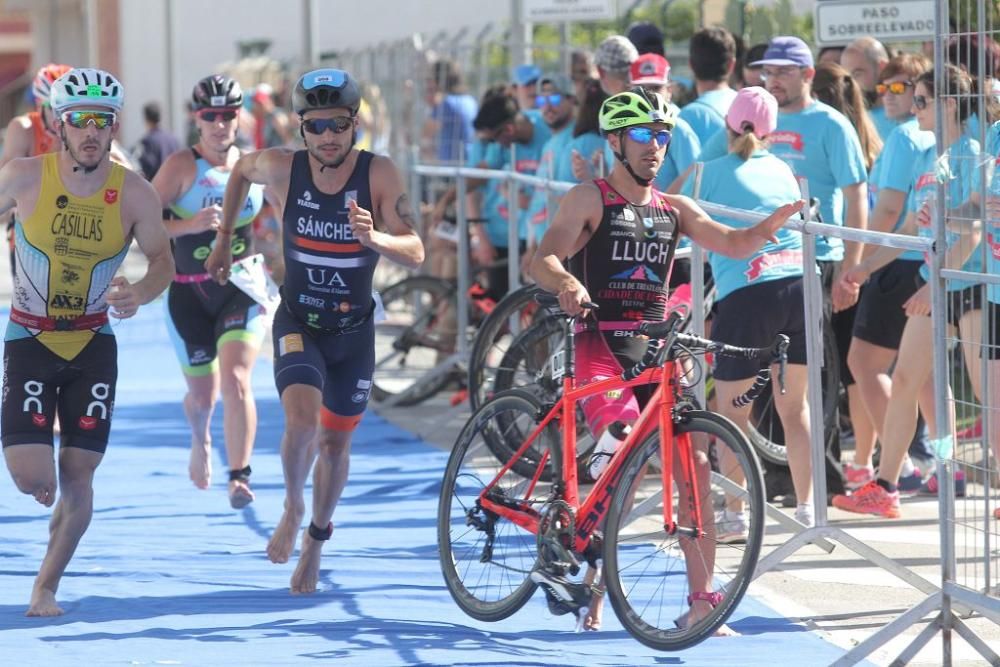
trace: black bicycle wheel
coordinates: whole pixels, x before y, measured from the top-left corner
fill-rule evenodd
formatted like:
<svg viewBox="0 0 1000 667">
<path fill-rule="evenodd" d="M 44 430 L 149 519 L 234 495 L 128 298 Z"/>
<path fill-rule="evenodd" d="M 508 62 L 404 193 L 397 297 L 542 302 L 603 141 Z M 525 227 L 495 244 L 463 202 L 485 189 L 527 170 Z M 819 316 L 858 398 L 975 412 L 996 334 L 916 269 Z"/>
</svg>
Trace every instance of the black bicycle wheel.
<svg viewBox="0 0 1000 667">
<path fill-rule="evenodd" d="M 542 414 L 541 406 L 531 395 L 515 391 L 494 399 L 474 413 L 461 432 L 452 450 L 442 485 L 438 511 L 438 537 L 440 562 L 446 585 L 454 600 L 467 615 L 482 621 L 497 621 L 512 615 L 526 603 L 537 587 L 528 577 L 538 561 L 536 535 L 480 506 L 478 500 L 481 493 L 496 477 L 503 466 L 492 451 L 491 440 L 523 441 L 538 423 Z M 505 472 L 491 489 L 491 498 L 504 503 L 537 510 L 552 497 L 553 485 L 543 481 L 533 485 L 530 477 L 524 477 L 512 469 Z M 558 440 L 558 429 L 546 428 L 539 436 L 553 446 Z M 546 465 L 555 466 L 555 462 L 550 459 Z"/>
<path fill-rule="evenodd" d="M 471 350 L 468 364 L 468 386 L 470 406 L 474 410 L 481 406 L 493 392 L 493 382 L 499 363 L 515 335 L 529 325 L 534 319 L 536 313 L 545 313 L 534 300 L 534 296 L 542 290 L 534 285 L 525 285 L 509 293 L 500 300 L 492 311 L 480 324 Z M 516 316 L 516 328 L 512 332 L 510 324 L 512 316 Z"/>
<path fill-rule="evenodd" d="M 551 316 L 535 322 L 515 337 L 502 358 L 495 372 L 493 396 L 515 387 L 527 391 L 539 399 L 544 406 L 554 404 L 562 394 L 562 378 L 553 376 L 553 359 L 565 348 L 565 331 L 563 317 Z M 588 427 L 582 408 L 577 406 L 577 464 L 579 479 L 587 479 L 589 459 L 596 442 Z M 528 475 L 534 470 L 534 464 L 539 460 L 540 452 L 530 450 L 515 463 L 521 474 Z M 496 452 L 499 458 L 505 461 L 511 458 L 521 443 L 516 441 L 513 449 L 501 449 Z M 501 448 L 507 443 L 498 443 Z"/>
<path fill-rule="evenodd" d="M 616 486 L 606 522 L 604 553 L 604 573 L 608 594 L 619 620 L 636 639 L 657 650 L 674 651 L 693 646 L 713 634 L 737 607 L 749 584 L 760 553 L 764 527 L 764 485 L 758 462 L 747 439 L 732 422 L 715 413 L 693 410 L 683 413 L 675 427 L 676 437 L 690 436 L 693 450 L 700 461 L 698 483 L 704 537 L 694 539 L 668 534 L 664 528 L 662 468 L 659 433 L 652 434 L 627 458 Z M 672 488 L 668 490 L 673 499 L 674 519 L 682 527 L 692 527 L 688 486 L 675 466 Z M 688 596 L 694 590 L 719 593 L 721 598 L 707 616 L 695 622 L 689 618 Z M 739 501 L 743 507 L 739 519 L 715 526 L 714 511 L 728 505 L 733 509 Z M 702 581 L 702 585 L 692 589 L 691 579 Z"/>
<path fill-rule="evenodd" d="M 768 384 L 752 405 L 747 432 L 750 442 L 762 460 L 787 467 L 788 461 L 783 428 L 775 406 L 772 390 L 773 384 Z M 838 348 L 829 322 L 825 320 L 823 329 L 824 357 L 822 372 L 823 420 L 825 437 L 823 442 L 830 443 L 829 435 L 839 428 L 840 381 L 839 370 L 840 365 Z"/>
<path fill-rule="evenodd" d="M 455 289 L 450 281 L 429 276 L 411 276 L 389 287 L 380 294 L 386 314 L 386 320 L 375 325 L 375 342 L 376 360 L 372 391 L 372 396 L 377 402 L 394 398 L 397 405 L 404 406 L 417 404 L 442 390 L 454 377 L 448 372 L 431 376 L 429 372 L 454 351 L 457 330 L 455 307 Z"/>
</svg>

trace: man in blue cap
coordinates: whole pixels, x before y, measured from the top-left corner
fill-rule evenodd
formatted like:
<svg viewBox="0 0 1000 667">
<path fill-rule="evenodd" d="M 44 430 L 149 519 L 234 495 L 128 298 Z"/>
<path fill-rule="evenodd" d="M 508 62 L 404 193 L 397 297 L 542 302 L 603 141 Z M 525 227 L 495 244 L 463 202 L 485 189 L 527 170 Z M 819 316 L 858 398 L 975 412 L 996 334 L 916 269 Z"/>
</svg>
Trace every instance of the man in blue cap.
<svg viewBox="0 0 1000 667">
<path fill-rule="evenodd" d="M 771 40 L 761 60 L 749 64 L 761 67 L 766 88 L 777 100 L 779 107 L 777 129 L 770 136 L 771 152 L 789 164 L 796 176 L 808 180 L 810 195 L 819 198 L 822 222 L 862 229 L 867 228 L 868 208 L 866 182 L 867 170 L 857 133 L 847 118 L 831 107 L 813 98 L 810 87 L 815 73 L 813 56 L 808 46 L 799 37 L 779 36 Z M 817 260 L 822 272 L 824 293 L 830 295 L 826 306 L 835 312 L 849 309 L 857 303 L 858 289 L 851 290 L 838 277 L 860 261 L 862 244 L 842 241 L 838 238 L 818 236 L 816 240 Z M 853 310 L 850 315 L 834 316 L 832 320 L 835 336 L 845 359 L 853 323 Z M 812 513 L 807 498 L 799 498 L 798 516 L 802 520 Z M 842 374 L 847 365 L 841 362 Z"/>
<path fill-rule="evenodd" d="M 541 70 L 537 65 L 531 64 L 523 64 L 515 68 L 513 74 L 513 81 L 516 93 L 515 95 L 519 105 L 522 110 L 531 109 L 535 108 L 536 89 L 538 80 L 541 76 Z"/>
</svg>

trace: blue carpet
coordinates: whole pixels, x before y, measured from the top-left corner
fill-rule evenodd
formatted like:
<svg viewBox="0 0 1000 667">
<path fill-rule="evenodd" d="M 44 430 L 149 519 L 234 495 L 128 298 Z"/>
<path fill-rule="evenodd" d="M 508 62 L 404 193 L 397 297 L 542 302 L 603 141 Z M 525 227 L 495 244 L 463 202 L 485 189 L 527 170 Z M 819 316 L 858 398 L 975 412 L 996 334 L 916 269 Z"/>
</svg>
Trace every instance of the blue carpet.
<svg viewBox="0 0 1000 667">
<path fill-rule="evenodd" d="M 635 641 L 621 628 L 609 607 L 601 633 L 573 634 L 569 619 L 549 615 L 540 593 L 512 618 L 497 624 L 480 623 L 463 615 L 448 596 L 438 566 L 435 526 L 437 495 L 447 455 L 372 414 L 367 414 L 355 439 L 350 482 L 335 517 L 337 528 L 324 561 L 319 594 L 294 598 L 286 591 L 294 563 L 273 566 L 264 555 L 265 542 L 281 514 L 283 489 L 278 447 L 283 420 L 265 359 L 253 375 L 261 421 L 253 461 L 256 502 L 239 513 L 229 509 L 225 491 L 220 414 L 214 419 L 216 476 L 211 490 L 198 492 L 187 479 L 189 435 L 180 402 L 185 387 L 164 329 L 162 309 L 150 305 L 135 319 L 118 324 L 121 375 L 111 446 L 96 476 L 95 517 L 64 577 L 58 597 L 67 614 L 50 620 L 23 617 L 35 573 L 44 553 L 49 511 L 19 493 L 4 473 L 0 489 L 0 665 L 302 665 L 335 658 L 342 665 L 689 665 L 826 665 L 843 651 L 748 597 L 729 623 L 742 637 L 710 640 L 681 654 L 656 653 Z"/>
</svg>

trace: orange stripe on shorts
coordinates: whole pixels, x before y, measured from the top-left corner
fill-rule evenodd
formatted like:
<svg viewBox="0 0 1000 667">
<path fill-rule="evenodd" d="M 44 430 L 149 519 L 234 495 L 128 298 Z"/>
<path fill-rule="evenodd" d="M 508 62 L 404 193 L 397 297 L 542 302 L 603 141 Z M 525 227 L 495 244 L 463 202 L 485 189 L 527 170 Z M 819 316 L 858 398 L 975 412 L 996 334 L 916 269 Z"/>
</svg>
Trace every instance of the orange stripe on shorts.
<svg viewBox="0 0 1000 667">
<path fill-rule="evenodd" d="M 328 430 L 349 432 L 355 430 L 360 422 L 363 415 L 347 416 L 338 415 L 324 407 L 321 410 L 320 420 L 323 427 Z"/>
</svg>

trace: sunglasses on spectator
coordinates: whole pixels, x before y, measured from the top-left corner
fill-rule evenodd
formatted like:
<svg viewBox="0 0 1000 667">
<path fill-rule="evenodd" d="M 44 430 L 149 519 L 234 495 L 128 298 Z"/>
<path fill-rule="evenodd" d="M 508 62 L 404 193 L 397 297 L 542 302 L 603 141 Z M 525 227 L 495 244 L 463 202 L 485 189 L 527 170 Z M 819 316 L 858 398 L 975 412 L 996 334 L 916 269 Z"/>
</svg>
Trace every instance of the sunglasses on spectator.
<svg viewBox="0 0 1000 667">
<path fill-rule="evenodd" d="M 933 99 L 926 96 L 920 95 L 915 95 L 913 98 L 913 106 L 919 110 L 923 110 L 927 108 L 929 100 Z"/>
<path fill-rule="evenodd" d="M 237 115 L 237 111 L 232 109 L 227 110 L 203 110 L 198 112 L 198 115 L 201 120 L 208 122 L 214 122 L 221 120 L 226 122 L 234 120 Z"/>
<path fill-rule="evenodd" d="M 548 104 L 553 107 L 556 107 L 560 105 L 563 98 L 563 95 L 559 93 L 552 93 L 554 94 L 542 95 L 537 95 L 535 99 L 536 107 L 541 108 Z"/>
<path fill-rule="evenodd" d="M 666 130 L 661 130 L 655 131 L 651 128 L 639 127 L 627 128 L 627 134 L 629 138 L 638 143 L 643 144 L 649 144 L 654 138 L 659 145 L 664 147 L 668 146 L 671 140 L 671 133 Z"/>
<path fill-rule="evenodd" d="M 908 87 L 913 87 L 914 83 L 907 81 L 896 81 L 898 82 L 887 83 L 880 83 L 876 85 L 876 91 L 879 96 L 884 95 L 887 93 L 891 93 L 895 95 L 902 95 Z"/>
<path fill-rule="evenodd" d="M 302 125 L 306 132 L 311 134 L 320 135 L 329 130 L 336 134 L 340 134 L 353 127 L 353 118 L 341 116 L 327 119 L 307 119 L 302 121 Z"/>
<path fill-rule="evenodd" d="M 98 129 L 105 129 L 115 124 L 117 117 L 116 112 L 92 111 L 71 111 L 63 113 L 62 118 L 63 122 L 77 129 L 85 129 L 90 122 Z"/>
</svg>

